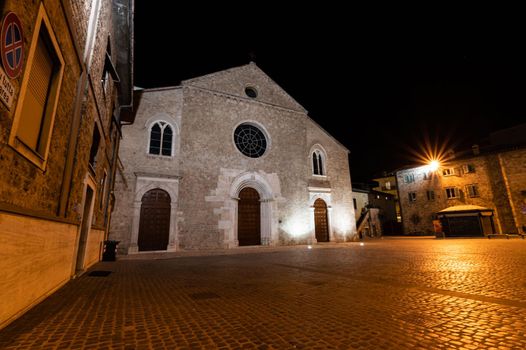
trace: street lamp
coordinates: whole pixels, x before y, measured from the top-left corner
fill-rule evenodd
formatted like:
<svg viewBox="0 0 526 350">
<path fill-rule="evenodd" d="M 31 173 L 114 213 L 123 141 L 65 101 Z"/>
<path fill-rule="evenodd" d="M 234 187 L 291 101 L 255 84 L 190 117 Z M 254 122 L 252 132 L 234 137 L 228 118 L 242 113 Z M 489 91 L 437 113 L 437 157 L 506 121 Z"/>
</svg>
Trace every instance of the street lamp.
<svg viewBox="0 0 526 350">
<path fill-rule="evenodd" d="M 429 170 L 433 172 L 437 170 L 438 170 L 438 169 L 440 165 L 439 161 L 437 160 L 431 160 L 428 166 Z"/>
</svg>

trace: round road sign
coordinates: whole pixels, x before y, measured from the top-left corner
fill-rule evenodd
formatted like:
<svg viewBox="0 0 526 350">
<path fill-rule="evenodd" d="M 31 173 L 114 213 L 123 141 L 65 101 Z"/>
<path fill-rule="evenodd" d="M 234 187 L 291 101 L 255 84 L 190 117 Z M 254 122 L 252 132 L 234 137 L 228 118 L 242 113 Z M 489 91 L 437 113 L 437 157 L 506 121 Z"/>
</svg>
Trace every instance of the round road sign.
<svg viewBox="0 0 526 350">
<path fill-rule="evenodd" d="M 18 77 L 22 70 L 24 52 L 23 43 L 23 33 L 21 23 L 17 15 L 13 12 L 9 12 L 4 18 L 2 25 L 1 32 L 0 54 L 3 67 L 7 76 L 12 79 Z"/>
</svg>

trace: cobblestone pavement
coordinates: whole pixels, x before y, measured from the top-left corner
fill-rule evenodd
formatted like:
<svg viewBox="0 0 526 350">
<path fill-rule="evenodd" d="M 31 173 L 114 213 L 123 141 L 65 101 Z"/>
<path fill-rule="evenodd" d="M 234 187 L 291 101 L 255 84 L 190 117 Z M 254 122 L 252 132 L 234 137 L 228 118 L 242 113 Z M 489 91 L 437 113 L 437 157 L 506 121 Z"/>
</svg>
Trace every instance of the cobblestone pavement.
<svg viewBox="0 0 526 350">
<path fill-rule="evenodd" d="M 124 260 L 100 263 L 90 270 L 112 271 L 107 277 L 85 275 L 71 282 L 0 332 L 0 348 L 13 349 L 362 349 L 526 349 L 526 240 L 436 239 L 384 239 L 366 242 L 363 246 L 357 243 L 319 245 L 310 250 L 304 246 L 274 249 L 255 249 L 251 253 L 190 257 L 159 255 L 164 259 L 148 260 Z"/>
</svg>

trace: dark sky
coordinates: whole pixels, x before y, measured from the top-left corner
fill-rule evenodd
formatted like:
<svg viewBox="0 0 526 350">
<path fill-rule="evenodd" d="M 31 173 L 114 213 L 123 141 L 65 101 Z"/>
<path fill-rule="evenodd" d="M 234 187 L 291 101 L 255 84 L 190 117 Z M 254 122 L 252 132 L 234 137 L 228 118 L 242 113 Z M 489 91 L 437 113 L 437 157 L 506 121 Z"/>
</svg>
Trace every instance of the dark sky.
<svg viewBox="0 0 526 350">
<path fill-rule="evenodd" d="M 366 180 L 379 171 L 392 169 L 415 162 L 413 151 L 419 151 L 425 143 L 462 149 L 478 142 L 492 131 L 526 122 L 526 29 L 505 14 L 499 16 L 496 11 L 476 15 L 472 10 L 424 9 L 418 15 L 413 8 L 405 17 L 384 8 L 382 15 L 373 9 L 321 8 L 317 6 L 294 12 L 269 5 L 265 8 L 212 8 L 205 13 L 200 9 L 169 8 L 168 2 L 162 2 L 162 7 L 152 7 L 157 2 L 138 0 L 135 6 L 135 85 L 142 87 L 173 86 L 186 79 L 248 63 L 252 53 L 258 66 L 309 111 L 309 115 L 351 151 L 350 160 L 353 182 Z"/>
</svg>

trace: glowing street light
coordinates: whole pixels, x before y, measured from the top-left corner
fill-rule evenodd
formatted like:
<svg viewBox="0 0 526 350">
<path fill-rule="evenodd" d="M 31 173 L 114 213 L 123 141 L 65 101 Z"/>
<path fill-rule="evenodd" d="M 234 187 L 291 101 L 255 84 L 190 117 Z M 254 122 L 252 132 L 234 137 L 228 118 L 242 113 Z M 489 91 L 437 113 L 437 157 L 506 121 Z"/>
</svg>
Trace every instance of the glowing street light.
<svg viewBox="0 0 526 350">
<path fill-rule="evenodd" d="M 438 169 L 440 165 L 440 164 L 438 160 L 432 160 L 431 162 L 430 160 L 429 166 L 428 164 L 429 170 L 434 172 L 434 171 L 438 170 Z"/>
</svg>

